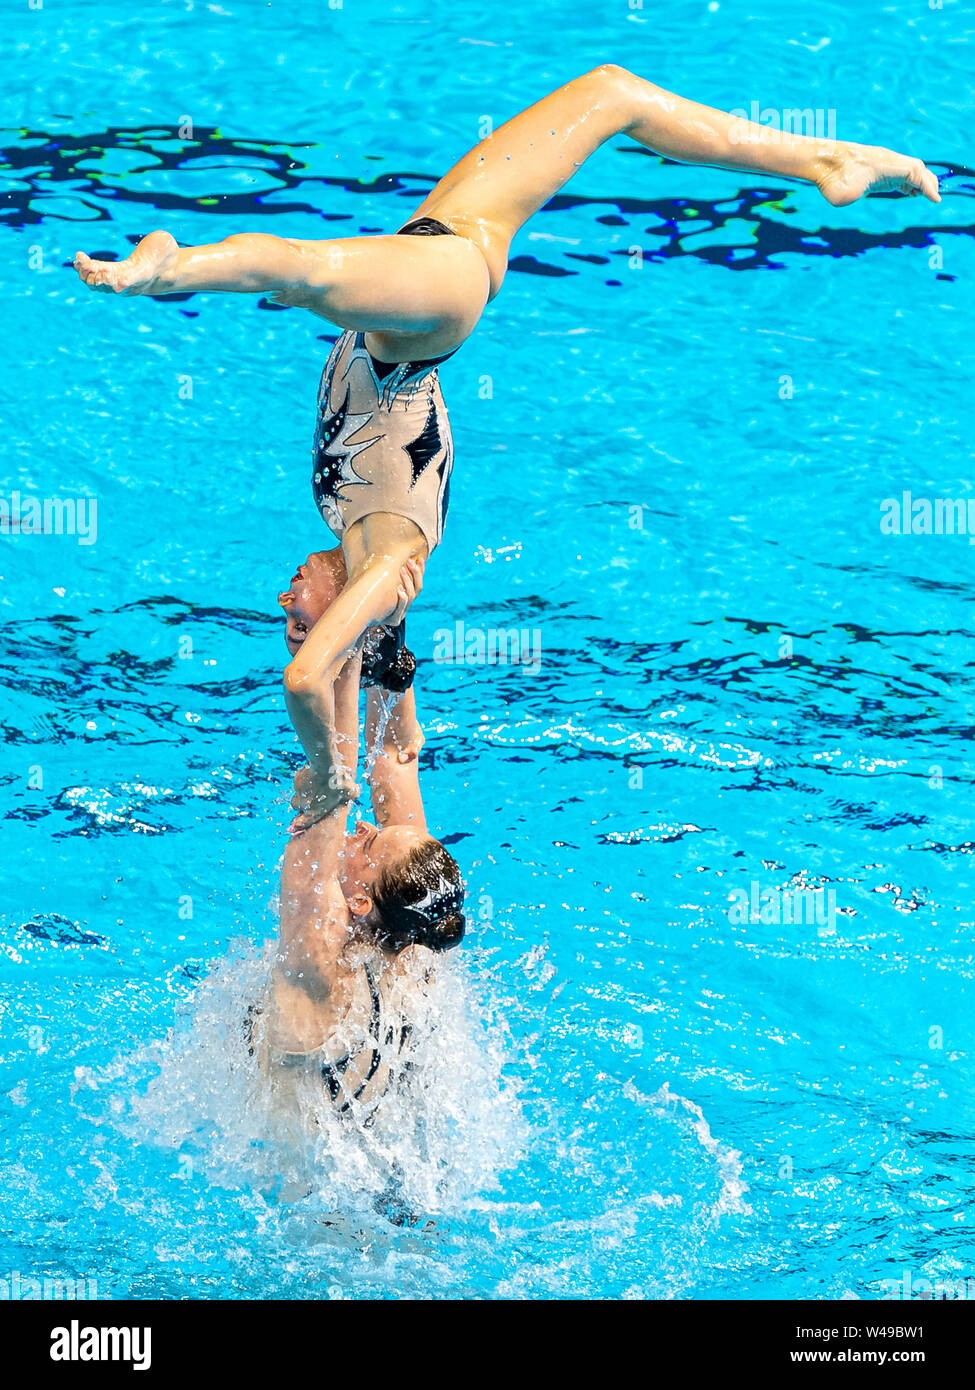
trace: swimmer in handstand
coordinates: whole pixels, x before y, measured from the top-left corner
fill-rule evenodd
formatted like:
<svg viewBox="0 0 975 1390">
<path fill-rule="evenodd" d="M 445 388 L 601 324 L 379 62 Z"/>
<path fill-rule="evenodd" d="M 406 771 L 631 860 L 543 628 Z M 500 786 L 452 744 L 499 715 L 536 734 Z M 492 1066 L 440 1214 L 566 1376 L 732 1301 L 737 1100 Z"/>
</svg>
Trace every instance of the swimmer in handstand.
<svg viewBox="0 0 975 1390">
<path fill-rule="evenodd" d="M 920 161 L 884 148 L 777 132 L 672 94 L 614 65 L 603 65 L 569 83 L 503 125 L 476 146 L 444 176 L 396 234 L 312 241 L 245 232 L 210 246 L 180 248 L 168 231 L 153 231 L 124 262 L 102 262 L 79 252 L 74 265 L 92 290 L 123 295 L 221 291 L 269 294 L 280 304 L 305 308 L 343 329 L 325 366 L 320 386 L 313 466 L 313 491 L 323 516 L 342 543 L 348 580 L 331 611 L 328 635 L 310 632 L 288 668 L 285 685 L 294 694 L 321 681 L 337 655 L 394 605 L 403 561 L 430 554 L 442 538 L 453 458 L 451 436 L 436 369 L 474 330 L 486 305 L 501 289 L 513 236 L 602 144 L 623 134 L 672 160 L 769 174 L 815 184 L 830 204 L 843 207 L 869 192 L 894 191 L 940 201 L 936 176 Z"/>
</svg>

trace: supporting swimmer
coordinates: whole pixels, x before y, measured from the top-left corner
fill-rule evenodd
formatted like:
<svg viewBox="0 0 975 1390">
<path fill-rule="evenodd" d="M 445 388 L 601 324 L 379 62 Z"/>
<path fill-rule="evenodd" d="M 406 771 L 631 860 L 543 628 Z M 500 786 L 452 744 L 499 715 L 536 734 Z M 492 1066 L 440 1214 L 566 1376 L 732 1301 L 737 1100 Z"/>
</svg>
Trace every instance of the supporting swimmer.
<svg viewBox="0 0 975 1390">
<path fill-rule="evenodd" d="M 464 934 L 464 885 L 457 862 L 427 828 L 419 784 L 418 759 L 423 742 L 412 687 L 396 701 L 387 719 L 380 690 L 367 688 L 367 740 L 377 746 L 369 777 L 375 824 L 360 821 L 351 835 L 346 832 L 347 806 L 356 789 L 360 652 L 327 668 L 318 686 L 289 701 L 295 727 L 316 776 L 296 775 L 294 806 L 299 813 L 285 851 L 280 898 L 280 934 L 272 988 L 264 1003 L 251 1009 L 245 1028 L 249 1043 L 278 1078 L 282 1068 L 314 1071 L 341 1112 L 374 1104 L 408 1063 L 411 1032 L 436 955 L 459 944 Z M 281 598 L 287 619 L 288 652 L 301 651 L 301 622 L 322 608 L 313 630 L 326 625 L 341 577 L 341 556 L 333 551 L 310 557 Z M 422 564 L 413 560 L 402 568 L 395 621 L 422 586 Z"/>
</svg>

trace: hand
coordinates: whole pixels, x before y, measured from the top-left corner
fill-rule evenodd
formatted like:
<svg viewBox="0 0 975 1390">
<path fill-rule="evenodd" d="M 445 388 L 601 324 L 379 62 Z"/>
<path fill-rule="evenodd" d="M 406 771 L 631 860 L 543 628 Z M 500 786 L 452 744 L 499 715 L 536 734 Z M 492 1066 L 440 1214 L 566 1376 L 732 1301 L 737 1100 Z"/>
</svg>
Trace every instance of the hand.
<svg viewBox="0 0 975 1390">
<path fill-rule="evenodd" d="M 417 759 L 425 743 L 425 736 L 420 726 L 416 724 L 414 733 L 408 743 L 396 750 L 396 761 L 401 764 L 406 764 Z"/>
<path fill-rule="evenodd" d="M 397 604 L 390 614 L 379 620 L 384 626 L 395 627 L 402 623 L 408 609 L 422 589 L 425 564 L 425 556 L 416 556 L 406 561 L 400 569 L 397 591 Z"/>
<path fill-rule="evenodd" d="M 327 780 L 317 778 L 310 766 L 306 765 L 299 770 L 294 779 L 294 793 L 291 800 L 291 807 L 298 813 L 290 828 L 292 834 L 305 830 L 340 807 L 354 801 L 360 795 L 360 788 L 342 767 L 337 768 Z"/>
</svg>

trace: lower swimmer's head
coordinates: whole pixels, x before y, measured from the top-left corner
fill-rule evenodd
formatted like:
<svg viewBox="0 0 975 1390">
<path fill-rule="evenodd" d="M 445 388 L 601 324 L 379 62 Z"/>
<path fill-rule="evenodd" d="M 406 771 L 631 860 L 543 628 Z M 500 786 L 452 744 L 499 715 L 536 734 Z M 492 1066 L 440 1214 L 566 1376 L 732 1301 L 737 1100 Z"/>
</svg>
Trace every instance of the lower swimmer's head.
<svg viewBox="0 0 975 1390">
<path fill-rule="evenodd" d="M 462 910 L 465 892 L 459 866 L 443 845 L 430 835 L 405 824 L 381 828 L 360 821 L 347 846 L 344 889 L 348 906 L 365 934 L 373 938 L 385 952 L 394 955 L 416 943 L 439 953 L 459 944 L 464 935 L 466 925 Z"/>
<path fill-rule="evenodd" d="M 293 656 L 299 649 L 307 635 L 338 595 L 346 581 L 346 572 L 342 548 L 312 553 L 293 575 L 288 589 L 279 594 L 278 601 L 285 613 L 287 621 L 285 637 L 289 651 Z"/>
</svg>

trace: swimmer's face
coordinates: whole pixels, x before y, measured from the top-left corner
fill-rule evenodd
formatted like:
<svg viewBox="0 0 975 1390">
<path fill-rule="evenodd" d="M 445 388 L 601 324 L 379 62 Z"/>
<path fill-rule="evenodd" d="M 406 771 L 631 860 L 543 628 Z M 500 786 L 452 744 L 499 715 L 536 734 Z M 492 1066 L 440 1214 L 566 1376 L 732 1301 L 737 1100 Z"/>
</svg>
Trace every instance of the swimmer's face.
<svg viewBox="0 0 975 1390">
<path fill-rule="evenodd" d="M 341 591 L 346 579 L 344 560 L 341 548 L 311 554 L 292 577 L 290 587 L 278 595 L 278 601 L 284 611 L 287 621 L 285 637 L 289 652 L 294 656 L 310 631 Z"/>
<path fill-rule="evenodd" d="M 381 871 L 401 862 L 415 846 L 431 838 L 427 833 L 406 825 L 392 825 L 381 829 L 364 821 L 358 821 L 354 834 L 347 838 L 344 855 L 345 881 L 343 885 L 346 897 L 355 911 L 368 911 L 371 904 L 373 887 Z"/>
</svg>

